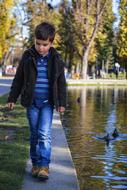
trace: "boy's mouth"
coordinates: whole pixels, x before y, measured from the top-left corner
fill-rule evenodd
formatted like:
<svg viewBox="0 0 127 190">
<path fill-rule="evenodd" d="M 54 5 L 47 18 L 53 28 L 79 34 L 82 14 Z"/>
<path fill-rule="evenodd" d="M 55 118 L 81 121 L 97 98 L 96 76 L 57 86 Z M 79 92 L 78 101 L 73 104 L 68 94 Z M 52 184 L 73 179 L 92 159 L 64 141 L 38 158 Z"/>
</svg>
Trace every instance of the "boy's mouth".
<svg viewBox="0 0 127 190">
<path fill-rule="evenodd" d="M 37 52 L 40 54 L 45 54 L 45 52 L 39 51 Z"/>
</svg>

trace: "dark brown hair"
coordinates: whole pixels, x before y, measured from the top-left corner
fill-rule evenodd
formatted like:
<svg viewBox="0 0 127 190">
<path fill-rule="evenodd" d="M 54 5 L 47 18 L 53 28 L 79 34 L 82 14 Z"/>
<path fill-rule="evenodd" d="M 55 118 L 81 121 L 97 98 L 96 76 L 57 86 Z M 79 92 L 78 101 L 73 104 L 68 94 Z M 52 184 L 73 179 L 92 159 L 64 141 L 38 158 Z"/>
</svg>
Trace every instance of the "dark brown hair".
<svg viewBox="0 0 127 190">
<path fill-rule="evenodd" d="M 42 22 L 42 23 L 36 26 L 35 31 L 35 38 L 37 39 L 44 40 L 48 40 L 49 38 L 49 42 L 50 40 L 52 43 L 55 37 L 55 27 L 51 24 L 47 22 Z"/>
</svg>

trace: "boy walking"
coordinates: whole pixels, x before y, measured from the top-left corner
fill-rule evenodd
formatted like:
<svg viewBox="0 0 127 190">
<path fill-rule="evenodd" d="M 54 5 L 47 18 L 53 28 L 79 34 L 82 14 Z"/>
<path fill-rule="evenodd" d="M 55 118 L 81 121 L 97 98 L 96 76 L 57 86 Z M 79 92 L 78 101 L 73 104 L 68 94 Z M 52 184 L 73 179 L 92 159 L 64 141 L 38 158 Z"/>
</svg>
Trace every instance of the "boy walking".
<svg viewBox="0 0 127 190">
<path fill-rule="evenodd" d="M 64 73 L 64 64 L 61 58 L 56 49 L 52 47 L 53 42 L 55 35 L 55 29 L 53 25 L 44 21 L 35 28 L 35 44 L 29 49 L 24 52 L 11 87 L 10 93 L 8 99 L 8 108 L 13 109 L 18 98 L 21 93 L 21 105 L 26 107 L 28 122 L 29 120 L 30 132 L 30 155 L 32 163 L 32 176 L 36 176 L 41 179 L 48 179 L 49 175 L 49 166 L 51 154 L 51 135 L 52 125 L 53 111 L 55 106 L 57 111 L 61 113 L 65 111 L 66 99 L 66 83 Z"/>
</svg>

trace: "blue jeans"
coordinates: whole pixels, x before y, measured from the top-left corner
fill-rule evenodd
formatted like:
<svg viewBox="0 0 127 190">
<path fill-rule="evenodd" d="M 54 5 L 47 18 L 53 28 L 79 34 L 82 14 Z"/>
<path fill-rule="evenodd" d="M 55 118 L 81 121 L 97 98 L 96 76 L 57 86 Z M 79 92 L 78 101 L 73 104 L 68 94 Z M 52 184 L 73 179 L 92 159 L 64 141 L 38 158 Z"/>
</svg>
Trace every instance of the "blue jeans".
<svg viewBox="0 0 127 190">
<path fill-rule="evenodd" d="M 35 105 L 31 105 L 31 106 L 27 108 L 27 117 L 29 122 L 30 128 L 30 155 L 32 162 L 33 165 L 36 166 L 43 167 L 48 167 L 50 162 L 51 152 L 51 132 L 52 126 L 53 110 L 53 106 L 48 103 L 44 103 L 41 108 L 36 107 Z"/>
</svg>

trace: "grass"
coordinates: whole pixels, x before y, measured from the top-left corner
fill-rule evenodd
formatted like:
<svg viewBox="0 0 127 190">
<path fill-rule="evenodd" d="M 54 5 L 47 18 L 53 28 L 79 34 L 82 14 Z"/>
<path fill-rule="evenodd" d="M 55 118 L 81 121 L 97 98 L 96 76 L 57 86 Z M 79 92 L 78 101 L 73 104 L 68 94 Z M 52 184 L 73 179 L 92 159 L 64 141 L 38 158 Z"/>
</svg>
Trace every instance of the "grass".
<svg viewBox="0 0 127 190">
<path fill-rule="evenodd" d="M 0 190 L 21 190 L 23 180 L 25 171 L 26 162 L 28 158 L 29 152 L 29 132 L 27 120 L 25 116 L 25 109 L 20 106 L 18 101 L 14 110 L 10 111 L 6 108 L 6 105 L 7 95 L 3 95 L 5 96 L 0 97 Z"/>
<path fill-rule="evenodd" d="M 125 72 L 121 73 L 123 72 L 119 72 L 118 79 L 126 79 L 126 73 Z M 110 73 L 112 74 L 107 74 L 107 79 L 116 79 L 116 77 L 115 73 Z"/>
<path fill-rule="evenodd" d="M 111 84 L 109 83 L 107 84 L 102 82 L 100 83 L 101 82 L 95 83 L 88 83 L 90 84 L 86 83 L 76 83 L 74 80 L 74 82 L 69 84 L 68 82 L 67 86 L 100 86 L 98 87 L 102 86 L 106 86 L 104 87 L 108 86 L 112 86 L 110 87 L 117 86 L 121 87 L 120 86 L 122 87 L 123 86 L 127 86 L 127 83 L 120 83 L 122 84 L 118 83 L 117 84 L 117 80 L 116 83 L 113 84 L 112 82 Z"/>
</svg>

